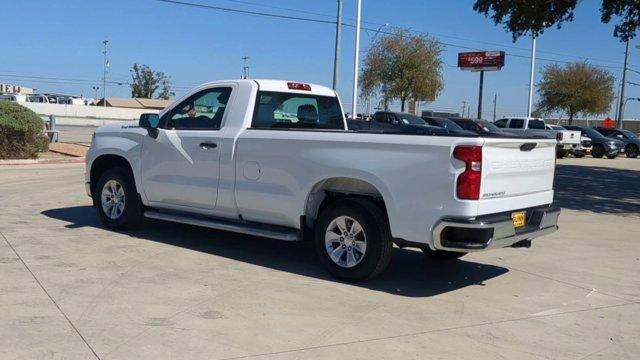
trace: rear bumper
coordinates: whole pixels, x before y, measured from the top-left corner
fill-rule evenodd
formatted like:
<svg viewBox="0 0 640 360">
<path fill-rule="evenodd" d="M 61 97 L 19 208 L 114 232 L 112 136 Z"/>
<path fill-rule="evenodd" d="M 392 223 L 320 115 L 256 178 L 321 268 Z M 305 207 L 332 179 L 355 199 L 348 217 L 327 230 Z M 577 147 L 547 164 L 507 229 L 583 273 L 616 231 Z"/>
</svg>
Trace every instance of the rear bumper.
<svg viewBox="0 0 640 360">
<path fill-rule="evenodd" d="M 524 240 L 529 240 L 555 232 L 558 228 L 557 223 L 561 208 L 554 206 L 545 206 L 521 210 L 527 213 L 527 225 L 518 229 L 514 228 L 510 212 L 482 216 L 472 219 L 442 218 L 433 229 L 433 246 L 438 250 L 472 252 L 512 246 Z"/>
</svg>

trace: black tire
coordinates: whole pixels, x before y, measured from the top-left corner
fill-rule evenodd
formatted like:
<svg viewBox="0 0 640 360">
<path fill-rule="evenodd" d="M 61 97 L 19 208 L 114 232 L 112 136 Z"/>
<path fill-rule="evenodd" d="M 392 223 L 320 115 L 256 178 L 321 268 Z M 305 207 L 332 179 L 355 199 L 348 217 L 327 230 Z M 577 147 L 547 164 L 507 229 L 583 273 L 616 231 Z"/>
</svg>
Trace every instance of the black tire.
<svg viewBox="0 0 640 360">
<path fill-rule="evenodd" d="M 607 155 L 605 156 L 609 159 L 615 159 L 617 157 L 617 153 L 616 155 Z"/>
<path fill-rule="evenodd" d="M 466 252 L 457 252 L 437 250 L 432 250 L 426 246 L 425 248 L 421 248 L 426 257 L 434 259 L 443 260 L 452 260 L 460 258 L 466 255 Z"/>
<path fill-rule="evenodd" d="M 128 170 L 121 167 L 114 167 L 104 172 L 99 179 L 94 189 L 94 203 L 97 209 L 101 221 L 106 227 L 114 229 L 123 229 L 132 228 L 140 224 L 142 217 L 142 206 L 135 185 L 133 178 Z M 124 208 L 118 217 L 113 218 L 106 214 L 102 202 L 102 194 L 106 183 L 113 180 L 121 186 L 124 194 Z"/>
<path fill-rule="evenodd" d="M 560 159 L 565 157 L 567 153 L 566 152 L 561 150 L 562 151 L 556 151 L 556 158 Z"/>
<path fill-rule="evenodd" d="M 592 149 L 592 156 L 595 158 L 602 158 L 605 154 L 605 150 L 602 146 L 598 145 L 594 145 Z"/>
<path fill-rule="evenodd" d="M 630 145 L 626 147 L 625 152 L 626 156 L 629 158 L 637 158 L 639 154 L 639 150 L 637 146 L 631 145 Z"/>
<path fill-rule="evenodd" d="M 369 200 L 357 198 L 349 198 L 335 201 L 326 208 L 320 215 L 315 227 L 315 237 L 314 241 L 317 253 L 321 261 L 330 274 L 345 281 L 355 282 L 373 278 L 385 270 L 389 263 L 391 258 L 393 243 L 387 217 L 381 209 Z M 351 267 L 341 266 L 332 260 L 325 243 L 325 235 L 331 223 L 336 219 L 343 216 L 348 217 L 358 222 L 362 228 L 362 232 L 366 238 L 366 245 L 365 250 L 358 263 Z M 343 250 L 340 259 L 344 256 L 346 261 L 347 252 Z M 345 248 L 345 243 L 340 246 L 338 242 L 336 248 L 340 247 Z"/>
</svg>

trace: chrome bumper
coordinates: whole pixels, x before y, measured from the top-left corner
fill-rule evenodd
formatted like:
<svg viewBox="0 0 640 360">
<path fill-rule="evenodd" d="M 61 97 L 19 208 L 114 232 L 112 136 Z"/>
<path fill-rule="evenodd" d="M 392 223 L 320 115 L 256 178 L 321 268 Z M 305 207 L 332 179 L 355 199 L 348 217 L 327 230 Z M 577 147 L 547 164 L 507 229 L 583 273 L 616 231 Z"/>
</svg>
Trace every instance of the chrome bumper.
<svg viewBox="0 0 640 360">
<path fill-rule="evenodd" d="M 546 206 L 522 210 L 527 212 L 528 220 L 525 227 L 518 229 L 514 227 L 509 213 L 479 217 L 475 219 L 464 219 L 442 218 L 433 229 L 433 245 L 436 250 L 473 252 L 511 246 L 524 240 L 529 240 L 555 232 L 558 228 L 557 223 L 561 208 L 553 206 Z M 448 233 L 457 232 L 454 239 L 448 238 Z"/>
</svg>

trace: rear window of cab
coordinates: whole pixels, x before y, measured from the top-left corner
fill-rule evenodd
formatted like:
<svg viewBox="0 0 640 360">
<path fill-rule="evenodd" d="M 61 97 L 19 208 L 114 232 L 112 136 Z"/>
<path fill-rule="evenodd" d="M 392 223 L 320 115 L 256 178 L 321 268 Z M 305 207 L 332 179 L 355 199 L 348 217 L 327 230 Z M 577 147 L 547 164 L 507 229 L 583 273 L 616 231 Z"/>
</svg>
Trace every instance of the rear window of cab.
<svg viewBox="0 0 640 360">
<path fill-rule="evenodd" d="M 278 92 L 268 92 L 260 91 L 257 95 L 257 103 L 255 109 L 251 127 L 261 129 L 334 129 L 343 130 L 345 129 L 342 111 L 337 97 Z"/>
</svg>

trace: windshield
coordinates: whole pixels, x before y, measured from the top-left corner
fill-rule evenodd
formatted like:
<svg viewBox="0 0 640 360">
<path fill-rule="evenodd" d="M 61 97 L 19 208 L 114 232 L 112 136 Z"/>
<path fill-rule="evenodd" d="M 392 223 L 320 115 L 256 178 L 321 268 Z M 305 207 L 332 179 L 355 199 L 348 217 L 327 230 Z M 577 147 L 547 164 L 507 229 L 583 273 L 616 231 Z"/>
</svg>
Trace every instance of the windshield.
<svg viewBox="0 0 640 360">
<path fill-rule="evenodd" d="M 502 130 L 492 123 L 488 121 L 476 121 L 476 125 L 477 124 L 481 127 L 483 131 L 487 132 L 496 133 L 500 133 L 503 131 Z"/>
<path fill-rule="evenodd" d="M 421 118 L 417 116 L 408 114 L 396 114 L 396 115 L 401 122 L 406 125 L 426 125 L 426 122 Z"/>
<path fill-rule="evenodd" d="M 625 137 L 632 139 L 637 139 L 638 137 L 638 135 L 628 130 L 622 129 L 617 130 L 619 131 L 625 135 Z"/>
<path fill-rule="evenodd" d="M 595 130 L 590 128 L 586 128 L 581 131 L 584 133 L 586 133 L 587 136 L 592 139 L 605 137 L 602 134 Z"/>
<path fill-rule="evenodd" d="M 450 130 L 463 130 L 463 128 L 459 126 L 459 125 L 452 121 L 447 119 L 435 119 L 436 123 L 441 127 Z"/>
</svg>

